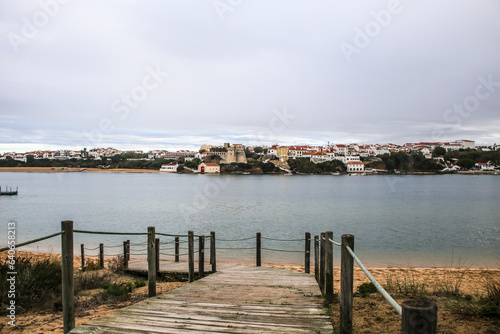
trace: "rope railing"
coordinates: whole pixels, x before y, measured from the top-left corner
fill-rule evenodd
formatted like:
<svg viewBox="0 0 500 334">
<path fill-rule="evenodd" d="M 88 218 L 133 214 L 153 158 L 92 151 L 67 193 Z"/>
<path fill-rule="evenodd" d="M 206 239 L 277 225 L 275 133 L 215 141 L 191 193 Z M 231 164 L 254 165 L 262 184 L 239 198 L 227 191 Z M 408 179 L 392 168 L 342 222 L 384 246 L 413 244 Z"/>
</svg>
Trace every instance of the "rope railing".
<svg viewBox="0 0 500 334">
<path fill-rule="evenodd" d="M 93 250 L 96 250 L 100 248 L 100 246 L 98 246 L 94 248 L 88 248 L 86 247 L 83 249 L 91 251 Z"/>
<path fill-rule="evenodd" d="M 236 241 L 244 241 L 249 240 L 256 239 L 256 236 L 254 236 L 252 237 L 236 239 L 227 239 L 217 238 L 217 241 L 231 242 Z"/>
<path fill-rule="evenodd" d="M 156 232 L 156 235 L 158 235 L 172 237 L 189 237 L 189 235 L 183 235 L 175 234 L 171 234 Z"/>
<path fill-rule="evenodd" d="M 74 233 L 89 234 L 110 235 L 148 235 L 148 233 L 134 232 L 113 232 L 99 231 L 79 230 L 75 230 L 73 231 Z"/>
<path fill-rule="evenodd" d="M 262 250 L 274 251 L 279 252 L 284 252 L 299 253 L 303 253 L 303 251 L 291 250 L 276 249 L 261 247 Z"/>
<path fill-rule="evenodd" d="M 217 249 L 230 250 L 253 250 L 256 248 L 254 247 L 217 247 Z"/>
<path fill-rule="evenodd" d="M 329 238 L 328 241 L 335 245 L 340 247 L 341 245 L 341 243 L 336 242 L 333 240 Z"/>
<path fill-rule="evenodd" d="M 283 242 L 290 242 L 301 241 L 303 242 L 304 241 L 303 237 L 302 239 L 282 239 L 274 238 L 264 237 L 260 237 L 263 239 L 276 241 Z"/>
<path fill-rule="evenodd" d="M 171 254 L 160 252 L 159 254 L 166 256 L 185 256 L 189 255 L 189 253 L 177 254 Z"/>
<path fill-rule="evenodd" d="M 371 274 L 351 249 L 349 246 L 345 246 L 347 250 L 362 270 L 372 283 L 382 295 L 396 311 L 401 317 L 402 315 L 402 309 L 400 305 L 394 300 L 380 284 Z"/>
<path fill-rule="evenodd" d="M 28 241 L 21 243 L 16 243 L 15 246 L 17 248 L 31 244 L 38 242 L 55 237 L 64 233 L 63 231 L 56 233 L 39 238 Z M 12 248 L 10 247 L 2 247 L 4 248 L 0 248 L 0 252 L 3 252 L 8 250 Z"/>
</svg>

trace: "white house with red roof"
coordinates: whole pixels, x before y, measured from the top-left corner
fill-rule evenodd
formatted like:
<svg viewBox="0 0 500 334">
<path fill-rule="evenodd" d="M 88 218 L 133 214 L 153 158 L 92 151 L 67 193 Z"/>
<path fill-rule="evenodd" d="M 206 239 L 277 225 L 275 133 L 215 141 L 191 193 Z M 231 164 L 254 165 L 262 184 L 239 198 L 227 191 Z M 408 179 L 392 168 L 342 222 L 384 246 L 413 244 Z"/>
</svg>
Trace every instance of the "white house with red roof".
<svg viewBox="0 0 500 334">
<path fill-rule="evenodd" d="M 348 173 L 360 173 L 365 171 L 365 167 L 363 162 L 359 161 L 350 161 L 346 163 L 345 163 L 347 170 Z"/>
<path fill-rule="evenodd" d="M 216 163 L 206 163 L 204 162 L 198 165 L 198 172 L 201 173 L 220 173 L 220 166 Z"/>
</svg>

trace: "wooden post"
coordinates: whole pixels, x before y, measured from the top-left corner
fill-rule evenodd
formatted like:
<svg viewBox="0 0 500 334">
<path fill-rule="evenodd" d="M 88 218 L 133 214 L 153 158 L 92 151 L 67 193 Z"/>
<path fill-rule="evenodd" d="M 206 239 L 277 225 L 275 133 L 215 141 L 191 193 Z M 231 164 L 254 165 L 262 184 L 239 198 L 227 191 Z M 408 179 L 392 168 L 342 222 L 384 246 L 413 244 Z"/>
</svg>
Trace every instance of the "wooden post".
<svg viewBox="0 0 500 334">
<path fill-rule="evenodd" d="M 402 334 L 437 334 L 437 306 L 435 302 L 427 299 L 418 299 L 416 300 L 408 300 L 403 302 L 402 307 Z"/>
<path fill-rule="evenodd" d="M 100 268 L 103 269 L 104 269 L 104 247 L 103 243 L 100 243 L 99 246 L 99 260 Z"/>
<path fill-rule="evenodd" d="M 259 231 L 256 235 L 256 266 L 261 266 L 261 234 Z"/>
<path fill-rule="evenodd" d="M 203 236 L 199 236 L 199 274 L 199 278 L 203 278 L 204 276 L 204 255 L 205 241 L 205 237 Z"/>
<path fill-rule="evenodd" d="M 211 232 L 210 245 L 210 260 L 212 267 L 212 273 L 215 273 L 216 271 L 216 243 L 215 232 L 213 231 Z"/>
<path fill-rule="evenodd" d="M 333 231 L 329 231 L 325 233 L 325 293 L 325 300 L 326 304 L 331 304 L 334 300 L 334 287 L 333 266 L 333 243 L 328 240 L 333 239 Z"/>
<path fill-rule="evenodd" d="M 127 240 L 127 261 L 128 261 L 130 261 L 130 252 L 131 254 L 130 247 L 130 240 Z M 128 266 L 128 262 L 127 263 Z"/>
<path fill-rule="evenodd" d="M 192 231 L 188 231 L 188 256 L 189 276 L 189 282 L 193 282 L 194 280 L 194 232 Z"/>
<path fill-rule="evenodd" d="M 160 240 L 161 239 L 157 238 L 155 240 L 155 249 L 156 257 L 155 255 L 156 265 L 156 276 L 159 277 L 160 267 Z"/>
<path fill-rule="evenodd" d="M 309 274 L 310 272 L 310 254 L 311 244 L 310 246 L 311 240 L 311 236 L 310 232 L 306 232 L 305 235 L 305 273 Z"/>
<path fill-rule="evenodd" d="M 341 240 L 341 279 L 340 302 L 340 334 L 351 334 L 353 330 L 352 328 L 353 302 L 353 276 L 354 260 L 346 248 L 348 245 L 353 252 L 354 250 L 354 235 L 344 234 Z"/>
<path fill-rule="evenodd" d="M 73 221 L 61 221 L 61 231 L 64 232 L 61 236 L 62 266 L 62 281 L 63 329 L 64 333 L 67 333 L 75 327 L 74 289 L 73 262 L 74 261 L 73 248 Z"/>
<path fill-rule="evenodd" d="M 148 237 L 147 250 L 148 272 L 148 287 L 149 297 L 153 297 L 156 296 L 156 268 L 155 234 L 155 227 L 148 227 Z"/>
<path fill-rule="evenodd" d="M 123 264 L 125 269 L 128 269 L 128 258 L 127 245 L 127 241 L 124 241 L 123 244 Z"/>
<path fill-rule="evenodd" d="M 85 271 L 85 259 L 84 244 L 81 244 L 81 270 L 82 272 Z"/>
<path fill-rule="evenodd" d="M 315 277 L 318 284 L 319 284 L 319 236 L 317 235 L 315 236 L 314 237 L 314 248 L 315 258 L 314 256 L 315 262 L 314 261 L 315 266 Z"/>
<path fill-rule="evenodd" d="M 324 285 L 325 265 L 325 244 L 324 237 L 325 239 L 325 234 L 323 231 L 320 235 L 320 243 L 319 241 L 320 247 L 320 259 L 319 284 L 321 292 L 324 296 L 325 291 L 324 290 Z"/>
<path fill-rule="evenodd" d="M 180 243 L 179 241 L 179 237 L 175 237 L 175 262 L 179 262 L 179 253 L 180 255 L 179 248 Z"/>
</svg>

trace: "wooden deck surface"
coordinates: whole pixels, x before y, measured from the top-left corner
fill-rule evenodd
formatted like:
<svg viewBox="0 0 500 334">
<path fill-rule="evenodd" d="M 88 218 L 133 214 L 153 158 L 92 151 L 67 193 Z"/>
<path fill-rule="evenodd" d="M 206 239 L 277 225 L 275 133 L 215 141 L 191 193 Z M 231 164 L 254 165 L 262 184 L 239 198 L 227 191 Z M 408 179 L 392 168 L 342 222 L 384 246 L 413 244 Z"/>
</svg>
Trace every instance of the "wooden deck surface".
<svg viewBox="0 0 500 334">
<path fill-rule="evenodd" d="M 332 327 L 327 310 L 323 305 L 319 289 L 313 275 L 275 268 L 229 265 L 220 265 L 217 272 L 197 281 L 156 297 L 151 298 L 114 312 L 73 329 L 70 333 L 332 333 Z"/>
</svg>

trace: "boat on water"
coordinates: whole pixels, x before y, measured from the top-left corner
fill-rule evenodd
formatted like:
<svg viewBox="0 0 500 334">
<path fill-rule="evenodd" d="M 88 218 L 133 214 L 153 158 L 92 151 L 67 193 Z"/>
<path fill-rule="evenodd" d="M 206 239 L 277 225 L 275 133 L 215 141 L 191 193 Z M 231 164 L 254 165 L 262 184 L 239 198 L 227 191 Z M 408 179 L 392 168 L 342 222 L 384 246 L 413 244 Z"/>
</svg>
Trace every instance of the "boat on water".
<svg viewBox="0 0 500 334">
<path fill-rule="evenodd" d="M 1 185 L 0 188 L 0 195 L 4 195 L 9 196 L 18 195 L 18 188 L 17 186 L 15 191 L 12 190 L 12 188 L 8 189 L 7 190 L 7 186 L 5 191 L 2 191 Z"/>
<path fill-rule="evenodd" d="M 161 172 L 163 172 L 176 173 L 179 166 L 178 164 L 163 164 L 159 170 Z"/>
</svg>

